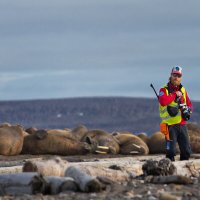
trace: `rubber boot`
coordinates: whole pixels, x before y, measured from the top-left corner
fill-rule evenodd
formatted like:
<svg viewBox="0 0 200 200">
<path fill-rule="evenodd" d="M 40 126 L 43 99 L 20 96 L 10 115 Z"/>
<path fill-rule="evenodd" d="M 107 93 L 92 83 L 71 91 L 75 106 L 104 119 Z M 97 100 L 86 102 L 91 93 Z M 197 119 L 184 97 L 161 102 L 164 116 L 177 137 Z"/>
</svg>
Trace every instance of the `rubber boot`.
<svg viewBox="0 0 200 200">
<path fill-rule="evenodd" d="M 175 161 L 175 160 L 174 156 L 165 155 L 167 156 L 165 157 L 169 159 L 173 162 Z"/>
</svg>

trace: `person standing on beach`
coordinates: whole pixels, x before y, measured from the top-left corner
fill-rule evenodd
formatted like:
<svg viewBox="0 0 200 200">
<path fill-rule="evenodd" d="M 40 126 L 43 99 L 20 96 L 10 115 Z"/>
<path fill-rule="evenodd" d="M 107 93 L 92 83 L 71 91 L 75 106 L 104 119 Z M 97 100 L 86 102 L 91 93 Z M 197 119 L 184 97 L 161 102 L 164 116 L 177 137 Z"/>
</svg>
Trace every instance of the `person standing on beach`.
<svg viewBox="0 0 200 200">
<path fill-rule="evenodd" d="M 180 152 L 180 160 L 187 160 L 190 158 L 191 150 L 189 138 L 187 130 L 186 123 L 190 118 L 192 108 L 192 104 L 186 90 L 181 83 L 182 77 L 182 69 L 179 65 L 172 68 L 168 83 L 161 88 L 159 92 L 159 104 L 160 116 L 162 121 L 161 124 L 166 126 L 166 130 L 168 131 L 168 140 L 166 137 L 166 157 L 173 161 L 176 154 L 176 143 L 177 141 L 179 146 Z"/>
</svg>

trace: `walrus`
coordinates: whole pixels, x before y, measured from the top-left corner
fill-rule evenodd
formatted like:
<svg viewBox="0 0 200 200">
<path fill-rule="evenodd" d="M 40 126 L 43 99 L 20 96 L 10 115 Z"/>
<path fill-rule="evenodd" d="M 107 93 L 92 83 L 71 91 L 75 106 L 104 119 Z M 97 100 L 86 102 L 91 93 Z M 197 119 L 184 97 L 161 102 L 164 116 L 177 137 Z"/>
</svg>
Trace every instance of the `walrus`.
<svg viewBox="0 0 200 200">
<path fill-rule="evenodd" d="M 192 152 L 195 153 L 200 153 L 200 126 L 196 124 L 192 123 L 188 123 L 187 126 L 189 136 L 190 140 L 190 144 Z"/>
<path fill-rule="evenodd" d="M 117 132 L 120 134 L 114 134 L 114 136 L 117 140 L 120 146 L 120 154 L 136 154 L 140 155 L 145 154 L 145 155 L 149 153 L 149 149 L 147 145 L 142 139 L 137 136 L 132 134 L 129 132 L 124 131 L 122 132 Z"/>
<path fill-rule="evenodd" d="M 51 130 L 46 130 L 48 134 L 54 134 L 62 136 L 73 139 L 72 135 L 70 130 L 56 129 L 49 129 Z"/>
<path fill-rule="evenodd" d="M 85 137 L 86 133 L 89 131 L 87 127 L 83 125 L 80 125 L 71 130 L 71 137 L 76 140 L 79 141 L 80 141 L 84 138 L 82 137 Z"/>
<path fill-rule="evenodd" d="M 166 144 L 165 135 L 159 131 L 157 132 L 155 132 L 149 139 L 147 143 L 147 144 L 149 148 L 150 154 L 158 154 L 162 153 L 160 154 L 166 153 Z M 176 145 L 176 153 L 180 152 L 179 147 L 177 142 Z"/>
<path fill-rule="evenodd" d="M 70 138 L 64 134 L 55 134 L 50 133 L 49 134 L 47 130 L 39 130 L 32 134 L 24 137 L 24 142 L 22 150 L 22 154 L 47 154 L 68 155 L 79 155 L 88 153 L 90 151 L 90 147 L 91 146 L 86 143 L 81 142 L 74 139 Z"/>
<path fill-rule="evenodd" d="M 24 135 L 26 134 L 23 129 L 20 125 L 9 125 L 11 126 L 6 126 L 0 127 L 0 154 L 3 155 L 9 156 L 16 155 L 20 154 L 20 153 L 22 149 L 24 139 Z"/>
<path fill-rule="evenodd" d="M 5 122 L 1 124 L 0 123 L 0 127 L 11 127 L 13 125 L 9 124 L 11 123 Z"/>
<path fill-rule="evenodd" d="M 103 148 L 102 149 L 107 147 L 108 149 L 108 153 L 114 154 L 118 154 L 119 152 L 119 145 L 113 135 L 110 134 L 102 130 L 91 130 L 87 132 L 86 132 L 85 136 L 81 139 L 81 141 L 86 142 L 91 145 L 93 150 L 92 152 L 96 152 L 99 148 Z"/>
<path fill-rule="evenodd" d="M 148 144 L 149 138 L 147 134 L 145 133 L 141 133 L 137 135 L 137 136 L 143 140 L 146 144 Z"/>
<path fill-rule="evenodd" d="M 30 128 L 26 128 L 25 131 L 29 134 L 34 134 L 38 129 L 34 127 L 28 127 Z"/>
<path fill-rule="evenodd" d="M 26 132 L 29 134 L 33 134 L 37 132 L 37 136 L 39 136 L 39 134 L 46 134 L 44 133 L 49 134 L 54 134 L 61 135 L 65 136 L 69 138 L 73 138 L 71 133 L 71 129 L 38 129 L 33 127 L 29 127 L 31 128 L 26 129 Z"/>
<path fill-rule="evenodd" d="M 150 137 L 148 143 L 147 141 L 147 146 L 148 144 L 150 154 L 153 154 L 166 153 L 165 137 L 164 134 L 159 131 L 157 132 L 156 132 Z"/>
<path fill-rule="evenodd" d="M 192 131 L 196 133 L 197 134 L 199 134 L 200 132 L 200 126 L 198 124 L 192 123 L 187 123 L 186 125 L 187 129 Z"/>
</svg>

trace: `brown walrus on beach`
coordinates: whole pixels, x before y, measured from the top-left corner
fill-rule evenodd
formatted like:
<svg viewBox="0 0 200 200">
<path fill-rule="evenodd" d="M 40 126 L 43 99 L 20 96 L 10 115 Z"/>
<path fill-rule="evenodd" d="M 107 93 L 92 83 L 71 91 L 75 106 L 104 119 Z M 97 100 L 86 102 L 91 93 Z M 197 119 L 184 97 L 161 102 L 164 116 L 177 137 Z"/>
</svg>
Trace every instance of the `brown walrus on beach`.
<svg viewBox="0 0 200 200">
<path fill-rule="evenodd" d="M 85 154 L 90 151 L 90 147 L 91 146 L 86 143 L 80 142 L 73 139 L 68 136 L 67 131 L 66 132 L 54 133 L 48 132 L 48 130 L 38 130 L 33 134 L 29 135 L 24 138 L 24 142 L 22 152 L 22 154 L 47 154 L 68 155 L 76 155 Z"/>
<path fill-rule="evenodd" d="M 120 154 L 136 154 L 140 155 L 143 154 L 147 154 L 149 153 L 149 149 L 147 145 L 142 139 L 135 135 L 126 131 L 122 131 L 124 132 L 119 132 L 113 133 L 114 136 L 118 142 L 120 146 Z"/>
<path fill-rule="evenodd" d="M 24 139 L 24 135 L 26 134 L 23 129 L 20 125 L 10 125 L 8 126 L 1 126 L 0 129 L 0 155 L 4 155 L 8 156 L 15 155 L 21 154 L 20 153 L 22 149 Z"/>
<path fill-rule="evenodd" d="M 137 135 L 137 136 L 143 140 L 146 144 L 148 144 L 149 138 L 147 134 L 145 133 L 141 133 Z"/>
<path fill-rule="evenodd" d="M 192 152 L 195 153 L 200 153 L 200 126 L 196 124 L 192 123 L 188 123 L 187 126 L 189 136 L 190 140 L 190 144 Z"/>
<path fill-rule="evenodd" d="M 119 152 L 119 145 L 116 140 L 114 136 L 102 130 L 89 130 L 82 139 L 81 141 L 88 142 L 86 143 L 91 144 L 93 151 L 94 152 L 98 153 L 98 149 L 106 147 L 108 148 L 108 153 L 114 154 L 118 154 Z"/>
<path fill-rule="evenodd" d="M 165 135 L 159 131 L 157 132 L 155 132 L 149 139 L 147 143 L 147 144 L 149 148 L 150 154 L 161 154 L 159 153 L 163 154 L 166 153 L 166 146 Z M 177 143 L 176 145 L 176 153 L 178 153 L 180 151 Z"/>
<path fill-rule="evenodd" d="M 156 132 L 150 137 L 148 142 L 147 143 L 149 148 L 149 152 L 150 154 L 154 154 L 165 153 L 166 151 L 165 142 L 165 138 L 164 134 L 158 131 L 159 132 Z"/>
<path fill-rule="evenodd" d="M 89 131 L 86 126 L 82 125 L 80 125 L 71 130 L 71 137 L 78 141 L 81 141 L 84 136 L 85 138 L 86 133 Z"/>
</svg>

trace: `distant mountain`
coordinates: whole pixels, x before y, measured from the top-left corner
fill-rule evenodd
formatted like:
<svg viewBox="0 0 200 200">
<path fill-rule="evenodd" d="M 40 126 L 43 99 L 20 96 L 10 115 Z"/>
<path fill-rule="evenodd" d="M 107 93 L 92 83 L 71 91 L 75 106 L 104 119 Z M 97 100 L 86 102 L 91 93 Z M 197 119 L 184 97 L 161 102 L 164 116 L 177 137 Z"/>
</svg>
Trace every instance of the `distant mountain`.
<svg viewBox="0 0 200 200">
<path fill-rule="evenodd" d="M 46 128 L 73 128 L 78 125 L 82 124 L 91 129 L 102 129 L 110 132 L 122 130 L 126 130 L 135 133 L 145 132 L 149 135 L 159 130 L 159 125 L 160 121 L 158 107 L 158 103 L 156 99 L 144 98 L 109 97 L 90 97 L 86 98 L 73 98 L 61 99 L 39 100 L 13 101 L 0 101 L 0 123 L 7 122 L 14 124 L 20 124 L 27 128 L 29 127 Z M 200 102 L 193 102 L 194 108 L 194 112 L 190 121 L 200 124 Z"/>
</svg>

